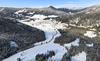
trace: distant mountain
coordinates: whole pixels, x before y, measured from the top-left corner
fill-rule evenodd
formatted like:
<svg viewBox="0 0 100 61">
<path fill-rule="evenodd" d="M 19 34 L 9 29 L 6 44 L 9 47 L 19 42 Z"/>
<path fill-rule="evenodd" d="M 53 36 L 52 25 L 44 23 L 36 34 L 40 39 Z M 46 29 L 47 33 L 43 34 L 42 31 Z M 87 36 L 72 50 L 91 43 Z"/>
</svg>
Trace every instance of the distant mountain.
<svg viewBox="0 0 100 61">
<path fill-rule="evenodd" d="M 0 7 L 0 16 L 3 17 L 17 19 L 21 19 L 21 20 L 26 18 L 26 16 L 33 16 L 35 14 L 52 15 L 57 15 L 61 18 L 57 19 L 59 21 L 66 22 L 72 24 L 74 24 L 80 26 L 99 26 L 100 24 L 99 25 L 100 20 L 99 22 L 100 18 L 99 20 L 100 10 L 100 5 L 95 5 L 93 6 L 86 7 L 84 8 L 76 9 L 62 8 L 56 8 L 52 6 L 47 7 L 43 8 L 19 8 L 5 7 Z M 32 14 L 29 14 L 30 13 Z"/>
<path fill-rule="evenodd" d="M 48 8 L 55 9 L 57 9 L 53 6 L 49 6 Z"/>
<path fill-rule="evenodd" d="M 52 6 L 49 7 L 43 8 L 19 8 L 5 7 L 0 7 L 0 16 L 7 17 L 14 17 L 14 15 L 13 14 L 18 11 L 21 10 L 25 9 L 26 10 L 28 11 L 24 14 L 26 14 L 31 12 L 35 12 L 35 14 L 40 14 L 49 15 L 53 14 L 51 15 L 55 14 L 54 15 L 66 14 L 68 14 L 62 11 L 56 10 L 57 9 Z"/>
<path fill-rule="evenodd" d="M 60 21 L 64 22 L 75 25 L 79 26 L 92 27 L 99 27 L 100 25 L 100 17 L 99 19 L 100 15 L 100 5 L 96 5 L 94 6 L 90 6 L 82 9 L 78 12 L 75 13 L 71 15 L 61 17 L 59 20 L 62 20 Z M 81 12 L 81 10 L 82 10 L 82 11 Z"/>
<path fill-rule="evenodd" d="M 76 10 L 64 8 L 56 8 L 52 6 L 48 6 L 50 7 L 40 8 L 20 8 L 6 7 L 0 7 L 0 16 L 3 17 L 7 17 L 16 18 L 15 14 L 14 16 L 15 12 L 22 10 L 26 10 L 27 11 L 23 13 L 23 17 L 26 16 L 27 16 L 27 13 L 34 12 L 36 14 L 50 15 L 61 15 L 59 16 L 64 15 L 70 15 L 68 13 L 70 12 L 75 13 L 81 11 L 82 11 L 82 9 L 80 10 Z M 22 17 L 18 17 L 21 18 L 22 18 Z"/>
<path fill-rule="evenodd" d="M 75 9 L 63 8 L 58 8 L 57 10 L 63 11 L 67 13 L 72 12 L 70 13 L 75 13 L 85 10 L 84 8 Z"/>
</svg>

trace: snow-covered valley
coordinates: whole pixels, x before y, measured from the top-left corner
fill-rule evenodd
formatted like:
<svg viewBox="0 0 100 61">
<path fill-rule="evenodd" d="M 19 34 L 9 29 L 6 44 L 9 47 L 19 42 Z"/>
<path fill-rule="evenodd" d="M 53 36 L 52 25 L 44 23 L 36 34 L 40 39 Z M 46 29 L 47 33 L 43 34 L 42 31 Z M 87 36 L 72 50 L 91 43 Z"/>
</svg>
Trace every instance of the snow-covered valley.
<svg viewBox="0 0 100 61">
<path fill-rule="evenodd" d="M 76 39 L 75 42 L 70 43 L 70 47 L 69 44 L 66 44 L 66 46 L 62 46 L 59 44 L 54 43 L 55 38 L 61 36 L 60 31 L 59 33 L 58 29 L 65 29 L 67 26 L 67 24 L 59 22 L 57 22 L 57 21 L 53 19 L 45 20 L 41 19 L 43 20 L 38 20 L 32 21 L 32 20 L 28 22 L 22 21 L 24 20 L 19 21 L 19 22 L 23 23 L 32 27 L 35 27 L 44 31 L 45 33 L 46 40 L 38 43 L 34 43 L 34 45 L 33 43 L 34 47 L 28 49 L 15 54 L 8 58 L 3 60 L 4 61 L 16 61 L 19 57 L 21 61 L 35 61 L 35 58 L 37 54 L 49 54 L 46 52 L 50 51 L 54 51 L 55 53 L 55 55 L 51 57 L 49 57 L 48 61 L 52 61 L 50 60 L 57 61 L 61 61 L 63 57 L 64 54 L 67 53 L 67 49 L 64 47 L 66 47 L 70 48 L 72 44 L 73 45 L 77 46 L 75 45 L 79 46 L 78 43 L 79 43 L 79 39 Z M 77 58 L 80 56 L 76 57 L 76 59 L 74 58 L 72 58 L 72 61 L 79 61 L 80 58 Z M 80 57 L 83 55 L 84 57 L 83 53 Z M 84 61 L 87 59 L 83 60 Z"/>
<path fill-rule="evenodd" d="M 35 27 L 44 31 L 45 33 L 46 40 L 45 41 L 33 44 L 34 46 L 35 44 L 35 47 L 28 49 L 24 51 L 18 53 L 2 61 L 11 61 L 11 60 L 15 61 L 18 59 L 16 58 L 21 58 L 22 61 L 35 61 L 35 56 L 38 54 L 43 54 L 41 53 L 46 54 L 48 54 L 45 52 L 49 51 L 53 51 L 52 50 L 56 53 L 56 55 L 48 59 L 49 60 L 57 60 L 58 61 L 59 60 L 60 61 L 65 53 L 66 52 L 67 52 L 66 48 L 63 48 L 65 47 L 58 45 L 60 44 L 55 44 L 54 42 L 55 38 L 60 36 L 61 35 L 57 29 L 64 29 L 64 26 L 67 24 L 63 24 L 59 22 L 57 22 L 54 20 L 37 20 L 28 22 L 19 21 L 30 26 Z"/>
<path fill-rule="evenodd" d="M 55 61 L 100 61 L 100 21 L 100 5 L 96 5 L 96 6 L 87 7 L 79 9 L 60 8 L 53 7 L 53 6 L 38 8 L 24 8 L 6 7 L 0 7 L 0 61 L 52 61 L 50 60 Z"/>
</svg>

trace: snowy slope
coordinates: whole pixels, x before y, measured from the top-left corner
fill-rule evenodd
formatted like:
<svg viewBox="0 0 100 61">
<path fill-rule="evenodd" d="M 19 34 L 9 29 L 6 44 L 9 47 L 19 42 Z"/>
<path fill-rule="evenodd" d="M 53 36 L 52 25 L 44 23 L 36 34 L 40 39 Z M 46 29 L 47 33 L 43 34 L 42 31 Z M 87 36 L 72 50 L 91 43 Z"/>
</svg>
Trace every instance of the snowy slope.
<svg viewBox="0 0 100 61">
<path fill-rule="evenodd" d="M 27 10 L 25 9 L 21 10 L 18 11 L 14 13 L 17 14 L 24 12 L 27 12 Z"/>
<path fill-rule="evenodd" d="M 68 51 L 71 47 L 71 45 L 75 46 L 79 46 L 79 39 L 74 40 L 76 41 L 66 44 L 63 45 L 68 48 Z"/>
<path fill-rule="evenodd" d="M 86 61 L 86 54 L 83 50 L 83 52 L 78 54 L 75 56 L 71 57 L 71 61 Z"/>
</svg>

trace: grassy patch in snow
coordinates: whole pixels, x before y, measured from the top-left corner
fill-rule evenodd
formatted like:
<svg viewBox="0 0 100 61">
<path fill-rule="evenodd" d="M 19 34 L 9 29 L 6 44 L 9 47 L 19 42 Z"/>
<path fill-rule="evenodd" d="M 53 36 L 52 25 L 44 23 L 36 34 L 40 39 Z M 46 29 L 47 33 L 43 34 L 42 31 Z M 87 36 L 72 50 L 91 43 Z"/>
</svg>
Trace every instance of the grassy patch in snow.
<svg viewBox="0 0 100 61">
<path fill-rule="evenodd" d="M 71 34 L 80 34 L 80 36 L 84 36 L 84 34 L 88 31 L 93 31 L 94 32 L 94 34 L 98 35 L 90 39 L 93 39 L 95 43 L 96 42 L 100 42 L 100 32 L 99 34 L 100 30 L 100 27 L 94 27 L 95 30 L 96 28 L 95 32 L 94 30 L 90 30 L 90 29 L 94 29 L 92 28 L 85 28 L 73 26 L 67 26 L 69 27 L 64 30 L 65 32 L 69 32 Z M 87 37 L 87 36 L 86 35 L 86 37 Z"/>
<path fill-rule="evenodd" d="M 63 31 L 67 31 L 71 33 L 78 33 L 83 34 L 88 30 L 90 30 L 88 28 L 84 28 L 72 26 L 69 26 L 70 29 L 66 28 L 67 29 Z"/>
</svg>

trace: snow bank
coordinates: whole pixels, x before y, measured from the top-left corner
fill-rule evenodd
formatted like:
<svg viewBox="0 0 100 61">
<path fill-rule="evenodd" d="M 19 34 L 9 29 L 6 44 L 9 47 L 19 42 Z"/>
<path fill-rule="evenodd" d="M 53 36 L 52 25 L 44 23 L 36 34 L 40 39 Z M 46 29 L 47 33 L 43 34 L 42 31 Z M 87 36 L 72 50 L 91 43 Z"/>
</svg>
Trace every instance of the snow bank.
<svg viewBox="0 0 100 61">
<path fill-rule="evenodd" d="M 96 35 L 94 31 L 87 31 L 84 35 L 84 36 L 88 36 L 88 37 L 92 38 L 97 36 L 97 33 Z"/>
<path fill-rule="evenodd" d="M 86 14 L 89 14 L 91 12 L 86 12 Z"/>
<path fill-rule="evenodd" d="M 91 47 L 93 47 L 93 43 L 91 44 L 86 44 L 86 46 Z"/>
<path fill-rule="evenodd" d="M 36 12 L 32 12 L 28 13 L 28 14 L 32 15 Z"/>
<path fill-rule="evenodd" d="M 92 31 L 96 31 L 96 29 L 92 28 L 94 29 L 89 29 Z"/>
<path fill-rule="evenodd" d="M 17 14 L 24 12 L 27 12 L 27 10 L 25 9 L 21 10 L 18 11 L 14 13 Z"/>
<path fill-rule="evenodd" d="M 83 52 L 71 57 L 71 61 L 86 61 L 86 54 L 83 50 Z"/>
<path fill-rule="evenodd" d="M 14 41 L 10 41 L 10 46 L 13 47 L 18 47 L 18 46 Z"/>
<path fill-rule="evenodd" d="M 68 48 L 68 51 L 70 49 L 71 45 L 75 46 L 79 46 L 79 41 L 78 37 L 75 41 L 67 44 L 64 44 L 64 46 Z"/>
<path fill-rule="evenodd" d="M 42 20 L 46 18 L 47 18 L 47 16 L 39 14 L 37 14 L 29 18 L 32 18 L 36 20 Z"/>
</svg>

